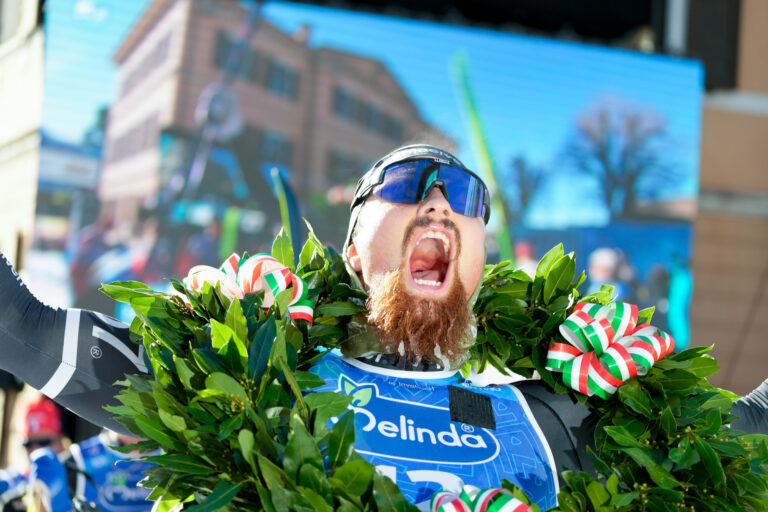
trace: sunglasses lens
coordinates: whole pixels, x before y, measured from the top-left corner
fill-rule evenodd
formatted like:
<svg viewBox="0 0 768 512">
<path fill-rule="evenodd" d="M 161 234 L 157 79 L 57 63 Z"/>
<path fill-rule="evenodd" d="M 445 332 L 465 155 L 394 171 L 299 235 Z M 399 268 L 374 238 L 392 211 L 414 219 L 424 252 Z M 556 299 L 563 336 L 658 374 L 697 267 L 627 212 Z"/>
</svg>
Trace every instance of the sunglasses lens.
<svg viewBox="0 0 768 512">
<path fill-rule="evenodd" d="M 404 204 L 415 204 L 422 200 L 424 196 L 430 192 L 433 183 L 439 180 L 442 184 L 452 210 L 457 213 L 471 217 L 484 217 L 486 193 L 484 184 L 477 178 L 465 170 L 459 167 L 443 165 L 436 165 L 433 161 L 422 160 L 400 163 L 396 164 L 385 170 L 381 186 L 376 190 L 375 194 L 383 199 L 392 202 Z"/>
<path fill-rule="evenodd" d="M 463 215 L 471 217 L 482 217 L 483 209 L 484 187 L 478 179 L 465 171 L 457 167 L 450 167 L 444 166 L 440 172 L 440 178 L 443 182 L 448 193 L 448 200 L 451 207 L 454 211 Z"/>
<path fill-rule="evenodd" d="M 418 162 L 406 162 L 389 167 L 385 172 L 382 185 L 376 192 L 376 195 L 387 201 L 404 204 L 414 204 L 418 202 L 417 198 L 420 175 L 421 173 L 419 169 Z"/>
</svg>

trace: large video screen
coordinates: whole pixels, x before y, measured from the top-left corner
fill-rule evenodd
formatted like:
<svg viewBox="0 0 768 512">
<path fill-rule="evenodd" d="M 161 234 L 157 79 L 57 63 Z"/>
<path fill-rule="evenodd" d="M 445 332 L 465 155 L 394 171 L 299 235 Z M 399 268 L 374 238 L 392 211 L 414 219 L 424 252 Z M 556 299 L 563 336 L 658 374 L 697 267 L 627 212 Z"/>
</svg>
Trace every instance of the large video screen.
<svg viewBox="0 0 768 512">
<path fill-rule="evenodd" d="M 270 1 L 257 14 L 249 2 L 170 0 L 48 0 L 45 18 L 45 95 L 36 242 L 27 267 L 45 269 L 45 275 L 30 278 L 46 284 L 49 301 L 110 311 L 114 306 L 96 290 L 99 283 L 123 278 L 161 283 L 166 276 L 182 277 L 195 264 L 217 264 L 232 252 L 267 250 L 282 221 L 277 195 L 285 188 L 295 239 L 305 230 L 298 217 L 306 217 L 322 240 L 341 249 L 356 179 L 376 160 L 394 148 L 411 142 L 427 142 L 451 151 L 486 180 L 495 194 L 487 244 L 490 261 L 513 257 L 527 271 L 552 246 L 562 241 L 588 275 L 585 293 L 611 283 L 620 299 L 657 308 L 654 324 L 671 331 L 681 348 L 687 344 L 687 314 L 691 292 L 692 222 L 696 206 L 703 71 L 699 63 L 683 59 L 460 26 Z"/>
</svg>

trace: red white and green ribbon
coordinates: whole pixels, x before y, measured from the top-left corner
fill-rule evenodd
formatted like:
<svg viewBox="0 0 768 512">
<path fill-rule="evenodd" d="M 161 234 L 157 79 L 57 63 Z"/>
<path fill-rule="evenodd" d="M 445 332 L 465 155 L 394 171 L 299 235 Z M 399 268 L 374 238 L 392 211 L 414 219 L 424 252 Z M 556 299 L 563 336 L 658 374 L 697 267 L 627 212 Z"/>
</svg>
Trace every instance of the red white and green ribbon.
<svg viewBox="0 0 768 512">
<path fill-rule="evenodd" d="M 472 490 L 465 487 L 460 495 L 443 491 L 435 493 L 432 498 L 429 507 L 431 512 L 525 512 L 531 510 L 530 506 L 515 498 L 509 490 L 501 488 L 491 488 L 481 491 L 476 489 Z"/>
<path fill-rule="evenodd" d="M 214 286 L 219 283 L 221 292 L 230 299 L 238 298 L 240 299 L 244 297 L 244 292 L 237 284 L 235 280 L 220 270 L 209 266 L 202 265 L 198 265 L 191 268 L 186 278 L 184 278 L 183 283 L 186 289 L 193 290 L 198 292 L 202 291 L 204 283 L 207 282 Z"/>
<path fill-rule="evenodd" d="M 648 324 L 638 325 L 638 307 L 627 303 L 615 302 L 606 306 L 578 302 L 573 312 L 559 328 L 561 334 L 568 343 L 551 343 L 547 355 L 547 369 L 562 372 L 564 384 L 588 396 L 597 395 L 604 399 L 612 395 L 623 382 L 636 375 L 646 375 L 656 362 L 674 350 L 674 340 L 669 334 Z"/>
<path fill-rule="evenodd" d="M 218 269 L 201 265 L 193 267 L 183 282 L 186 288 L 197 292 L 201 291 L 205 282 L 215 285 L 219 283 L 221 291 L 230 299 L 241 298 L 250 293 L 264 293 L 262 308 L 268 308 L 274 304 L 275 298 L 282 291 L 289 289 L 293 292 L 287 307 L 292 320 L 302 319 L 312 323 L 314 303 L 307 298 L 307 287 L 305 282 L 269 254 L 257 254 L 243 261 L 237 254 L 232 254 Z"/>
</svg>

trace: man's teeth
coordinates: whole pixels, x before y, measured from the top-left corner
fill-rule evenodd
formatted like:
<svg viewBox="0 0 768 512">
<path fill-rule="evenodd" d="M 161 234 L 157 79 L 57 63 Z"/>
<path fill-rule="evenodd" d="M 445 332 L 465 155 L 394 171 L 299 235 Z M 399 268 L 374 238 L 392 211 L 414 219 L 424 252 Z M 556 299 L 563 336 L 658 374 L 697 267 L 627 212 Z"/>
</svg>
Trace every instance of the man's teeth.
<svg viewBox="0 0 768 512">
<path fill-rule="evenodd" d="M 430 286 L 438 287 L 443 283 L 439 281 L 438 281 L 422 279 L 415 278 L 414 281 L 416 284 Z"/>
<path fill-rule="evenodd" d="M 450 253 L 449 252 L 450 246 L 449 240 L 446 234 L 440 231 L 428 230 L 420 237 L 420 240 L 427 238 L 433 238 L 441 241 L 443 245 L 446 254 Z"/>
</svg>

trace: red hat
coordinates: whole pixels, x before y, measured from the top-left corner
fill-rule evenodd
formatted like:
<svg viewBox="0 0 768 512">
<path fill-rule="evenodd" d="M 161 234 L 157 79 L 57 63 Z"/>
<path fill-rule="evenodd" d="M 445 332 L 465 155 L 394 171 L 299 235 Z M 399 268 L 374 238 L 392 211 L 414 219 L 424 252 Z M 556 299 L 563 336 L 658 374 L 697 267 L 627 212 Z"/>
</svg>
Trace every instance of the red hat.
<svg viewBox="0 0 768 512">
<path fill-rule="evenodd" d="M 27 439 L 31 437 L 54 436 L 60 436 L 62 433 L 61 422 L 59 410 L 51 400 L 44 396 L 41 396 L 28 402 L 20 404 L 19 414 L 17 422 L 17 429 L 19 434 L 23 439 Z"/>
</svg>

